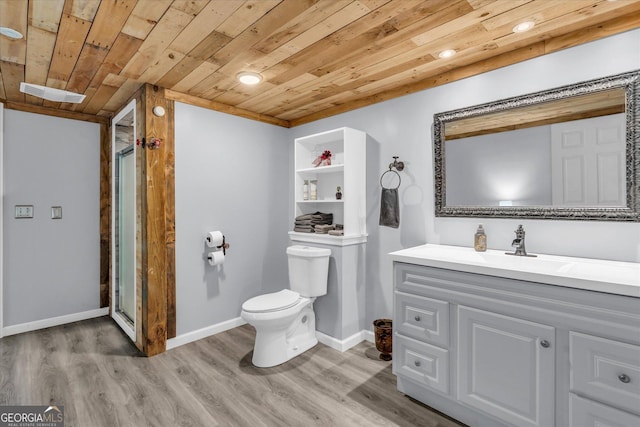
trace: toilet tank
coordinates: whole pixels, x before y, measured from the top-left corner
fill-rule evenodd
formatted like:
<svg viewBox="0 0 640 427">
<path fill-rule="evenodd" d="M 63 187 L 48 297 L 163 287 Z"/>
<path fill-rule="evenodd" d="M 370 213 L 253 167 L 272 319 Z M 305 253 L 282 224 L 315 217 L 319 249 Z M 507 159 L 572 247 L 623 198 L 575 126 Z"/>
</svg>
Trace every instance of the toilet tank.
<svg viewBox="0 0 640 427">
<path fill-rule="evenodd" d="M 296 245 L 287 247 L 289 278 L 290 289 L 297 292 L 302 296 L 307 297 L 315 297 L 327 294 L 328 270 L 329 260 L 331 253 L 331 249 Z"/>
</svg>

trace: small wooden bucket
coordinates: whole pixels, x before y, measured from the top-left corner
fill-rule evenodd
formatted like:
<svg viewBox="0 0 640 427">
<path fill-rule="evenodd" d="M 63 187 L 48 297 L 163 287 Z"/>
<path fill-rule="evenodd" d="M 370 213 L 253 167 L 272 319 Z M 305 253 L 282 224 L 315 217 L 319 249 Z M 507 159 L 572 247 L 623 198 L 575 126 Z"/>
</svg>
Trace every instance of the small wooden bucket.
<svg viewBox="0 0 640 427">
<path fill-rule="evenodd" d="M 392 360 L 392 319 L 378 319 L 373 322 L 375 338 L 376 349 L 381 353 L 379 357 L 382 360 L 388 361 Z"/>
</svg>

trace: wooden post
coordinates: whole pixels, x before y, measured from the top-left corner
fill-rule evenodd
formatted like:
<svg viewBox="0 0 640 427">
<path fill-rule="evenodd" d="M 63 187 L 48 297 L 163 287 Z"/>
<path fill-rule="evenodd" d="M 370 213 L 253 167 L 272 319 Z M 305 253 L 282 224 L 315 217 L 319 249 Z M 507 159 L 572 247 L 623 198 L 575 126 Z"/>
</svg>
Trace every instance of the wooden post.
<svg viewBox="0 0 640 427">
<path fill-rule="evenodd" d="M 148 357 L 164 352 L 166 348 L 166 340 L 176 336 L 175 285 L 175 194 L 174 160 L 175 156 L 174 143 L 174 101 L 166 99 L 164 89 L 148 84 L 142 87 L 132 98 L 136 98 L 136 139 L 142 143 L 136 147 L 136 283 L 136 346 Z M 162 106 L 166 113 L 162 116 L 156 116 L 153 112 L 153 106 Z M 154 139 L 160 139 L 159 147 L 149 148 Z"/>
<path fill-rule="evenodd" d="M 110 127 L 105 123 L 100 123 L 100 130 L 100 227 L 99 231 L 100 235 L 100 289 L 99 294 L 101 307 L 110 307 L 110 284 L 111 240 L 111 150 Z"/>
<path fill-rule="evenodd" d="M 146 280 L 143 280 L 142 299 L 143 321 L 142 325 L 144 338 L 143 347 L 144 353 L 150 356 L 165 351 L 167 332 L 167 279 L 166 258 L 167 260 L 165 209 L 166 202 L 165 171 L 164 164 L 167 135 L 166 117 L 156 117 L 151 110 L 159 102 L 164 104 L 163 90 L 146 84 L 145 88 L 146 143 L 148 148 L 144 149 L 146 155 L 146 207 L 143 211 L 146 218 L 146 246 L 147 261 Z M 159 138 L 162 142 L 159 148 L 150 148 L 154 138 Z"/>
<path fill-rule="evenodd" d="M 144 149 L 145 177 L 146 175 L 142 211 L 145 218 L 146 239 L 143 238 L 143 256 L 146 260 L 145 276 L 142 281 L 142 317 L 143 351 L 146 355 L 151 356 L 165 351 L 167 338 L 175 335 L 175 228 L 174 183 L 173 102 L 165 99 L 164 89 L 147 84 L 144 89 L 145 133 L 147 148 Z M 165 111 L 164 116 L 157 116 L 152 112 L 155 106 L 163 107 Z M 158 148 L 149 148 L 155 139 L 161 140 Z"/>
<path fill-rule="evenodd" d="M 147 257 L 146 244 L 147 246 L 146 215 L 145 213 L 147 208 L 146 195 L 146 151 L 140 144 L 136 149 L 136 265 L 136 345 L 140 351 L 145 352 L 145 343 L 146 341 L 142 326 L 144 322 L 143 313 L 143 289 L 147 289 Z M 144 86 L 136 93 L 136 135 L 137 141 L 144 141 L 146 137 L 146 101 L 145 88 Z"/>
<path fill-rule="evenodd" d="M 165 209 L 166 251 L 167 299 L 167 338 L 174 338 L 176 335 L 176 302 L 175 249 L 175 175 L 174 171 L 175 159 L 175 145 L 174 141 L 175 135 L 175 114 L 174 101 L 165 99 L 164 105 L 166 110 L 167 135 L 163 145 L 165 145 L 164 158 L 166 198 Z"/>
</svg>

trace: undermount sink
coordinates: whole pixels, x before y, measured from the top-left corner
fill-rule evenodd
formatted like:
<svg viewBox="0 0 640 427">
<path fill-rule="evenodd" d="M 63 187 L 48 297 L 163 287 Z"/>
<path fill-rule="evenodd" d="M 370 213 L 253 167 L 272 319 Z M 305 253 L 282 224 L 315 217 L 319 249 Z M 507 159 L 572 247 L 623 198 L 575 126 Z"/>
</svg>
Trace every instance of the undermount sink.
<svg viewBox="0 0 640 427">
<path fill-rule="evenodd" d="M 390 253 L 394 261 L 449 269 L 537 282 L 631 296 L 640 297 L 640 264 L 634 263 L 539 254 L 535 257 L 507 256 L 504 251 L 490 250 L 483 252 L 476 252 L 471 248 L 431 244 L 427 244 Z"/>
</svg>

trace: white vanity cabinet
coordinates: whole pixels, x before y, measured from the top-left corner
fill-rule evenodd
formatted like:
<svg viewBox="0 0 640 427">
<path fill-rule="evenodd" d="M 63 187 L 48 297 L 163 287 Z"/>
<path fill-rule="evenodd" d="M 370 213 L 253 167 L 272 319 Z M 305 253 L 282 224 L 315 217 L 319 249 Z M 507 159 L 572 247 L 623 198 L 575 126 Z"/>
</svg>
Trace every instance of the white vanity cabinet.
<svg viewBox="0 0 640 427">
<path fill-rule="evenodd" d="M 640 298 L 606 293 L 409 263 L 406 257 L 394 257 L 394 321 L 393 368 L 400 391 L 470 426 L 611 427 L 640 427 Z"/>
</svg>

